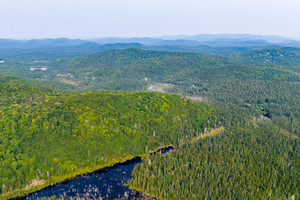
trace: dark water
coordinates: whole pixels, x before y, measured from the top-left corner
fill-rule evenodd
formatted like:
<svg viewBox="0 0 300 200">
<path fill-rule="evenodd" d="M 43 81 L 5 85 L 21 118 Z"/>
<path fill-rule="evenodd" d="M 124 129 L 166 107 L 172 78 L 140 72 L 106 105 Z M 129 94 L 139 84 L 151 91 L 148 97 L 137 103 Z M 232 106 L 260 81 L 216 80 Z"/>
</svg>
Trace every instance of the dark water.
<svg viewBox="0 0 300 200">
<path fill-rule="evenodd" d="M 261 118 L 264 119 L 270 119 L 270 116 L 267 114 L 261 114 Z"/>
<path fill-rule="evenodd" d="M 142 199 L 139 197 L 131 190 L 126 185 L 130 180 L 132 171 L 136 165 L 142 162 L 140 158 L 138 157 L 134 159 L 123 164 L 117 164 L 116 166 L 97 171 L 90 175 L 81 176 L 74 180 L 69 182 L 63 183 L 50 187 L 48 187 L 40 191 L 38 191 L 28 196 L 20 199 L 25 199 L 32 200 L 44 197 L 48 197 L 55 196 L 59 198 L 70 199 Z M 159 153 L 164 154 L 168 153 L 174 150 L 173 146 L 163 149 L 151 154 Z"/>
<path fill-rule="evenodd" d="M 68 199 L 72 198 L 79 199 L 79 198 L 86 199 L 99 199 L 100 197 L 103 199 L 116 199 L 121 198 L 130 199 L 134 199 L 134 196 L 131 190 L 126 186 L 124 184 L 128 183 L 131 177 L 131 173 L 135 165 L 136 165 L 140 162 L 136 162 L 131 164 L 123 165 L 105 172 L 97 174 L 90 176 L 83 176 L 71 182 L 67 183 L 63 183 L 56 186 L 47 188 L 36 193 L 30 195 L 25 199 L 35 199 L 43 197 L 49 197 L 53 196 L 66 198 Z"/>
</svg>

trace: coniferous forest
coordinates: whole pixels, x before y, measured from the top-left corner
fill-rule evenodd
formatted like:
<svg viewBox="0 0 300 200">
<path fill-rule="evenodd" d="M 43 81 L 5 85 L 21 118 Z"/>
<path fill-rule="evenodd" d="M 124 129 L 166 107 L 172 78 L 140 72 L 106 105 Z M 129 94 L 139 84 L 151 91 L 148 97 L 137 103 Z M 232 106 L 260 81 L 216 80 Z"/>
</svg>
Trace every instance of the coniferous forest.
<svg viewBox="0 0 300 200">
<path fill-rule="evenodd" d="M 137 44 L 121 44 L 99 45 L 88 43 L 68 47 L 50 46 L 0 49 L 0 55 L 6 62 L 0 65 L 0 199 L 7 199 L 28 193 L 77 175 L 99 169 L 138 156 L 143 157 L 143 162 L 134 168 L 129 187 L 160 199 L 300 199 L 300 193 L 300 71 L 300 48 L 272 46 L 232 47 L 184 46 L 149 46 Z M 177 150 L 163 155 L 157 154 L 149 156 L 149 152 L 168 145 L 173 145 Z M 30 70 L 31 68 L 45 66 L 47 70 Z"/>
<path fill-rule="evenodd" d="M 283 134 L 267 122 L 255 128 L 246 128 L 238 127 L 228 130 L 213 137 L 208 137 L 182 146 L 177 151 L 167 155 L 157 155 L 146 158 L 144 162 L 136 167 L 133 172 L 133 177 L 130 184 L 133 188 L 143 191 L 148 195 L 157 197 L 159 199 L 279 199 L 299 199 L 299 150 L 299 138 L 294 138 Z"/>
</svg>

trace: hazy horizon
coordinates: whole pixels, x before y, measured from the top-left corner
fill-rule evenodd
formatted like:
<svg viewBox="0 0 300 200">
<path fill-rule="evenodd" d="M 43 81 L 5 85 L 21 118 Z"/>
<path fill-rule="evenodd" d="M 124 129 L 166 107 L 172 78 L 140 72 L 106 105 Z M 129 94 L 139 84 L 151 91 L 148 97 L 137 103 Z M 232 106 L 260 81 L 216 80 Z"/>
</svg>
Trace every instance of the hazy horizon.
<svg viewBox="0 0 300 200">
<path fill-rule="evenodd" d="M 0 39 L 15 40 L 25 41 L 32 40 L 54 39 L 61 39 L 65 38 L 66 39 L 90 40 L 106 38 L 122 38 L 126 39 L 139 38 L 145 38 L 162 39 L 166 37 L 172 37 L 176 38 L 177 36 L 180 37 L 186 37 L 200 35 L 254 35 L 266 37 L 271 36 L 280 37 L 289 39 L 300 40 L 300 38 L 296 38 L 280 35 L 265 35 L 259 34 L 239 33 L 217 33 L 213 34 L 207 33 L 202 33 L 200 34 L 196 34 L 192 35 L 186 34 L 170 35 L 172 34 L 167 35 L 149 36 L 127 36 L 123 37 L 121 36 L 117 36 L 111 35 L 113 36 L 88 37 L 84 38 L 76 37 L 67 37 L 63 36 L 59 37 L 50 37 L 30 38 L 8 38 L 0 37 Z"/>
<path fill-rule="evenodd" d="M 159 37 L 169 35 L 224 34 L 222 33 L 234 34 L 275 35 L 300 40 L 299 12 L 300 2 L 296 0 L 247 0 L 243 1 L 235 0 L 213 0 L 209 1 L 187 0 L 167 0 L 163 1 L 153 0 L 147 0 L 143 1 L 135 0 L 103 0 L 99 1 L 95 0 L 29 0 L 25 1 L 13 0 L 1 2 L 0 22 L 1 26 L 0 33 L 0 38 L 15 39 L 71 38 L 86 39 L 109 37 L 119 37 L 126 38 L 139 37 Z"/>
</svg>

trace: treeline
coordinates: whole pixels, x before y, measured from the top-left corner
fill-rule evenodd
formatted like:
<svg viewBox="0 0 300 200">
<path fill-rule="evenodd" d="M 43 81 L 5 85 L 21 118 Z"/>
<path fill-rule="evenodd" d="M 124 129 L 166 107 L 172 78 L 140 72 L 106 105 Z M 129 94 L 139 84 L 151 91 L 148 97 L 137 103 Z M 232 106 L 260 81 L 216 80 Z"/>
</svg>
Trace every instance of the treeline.
<svg viewBox="0 0 300 200">
<path fill-rule="evenodd" d="M 228 130 L 214 137 L 208 137 L 199 140 L 193 143 L 188 143 L 170 154 L 147 157 L 141 164 L 136 166 L 133 172 L 133 177 L 130 183 L 131 188 L 143 191 L 148 195 L 157 197 L 159 199 L 279 199 L 300 199 L 300 193 L 299 188 L 300 182 L 299 178 L 300 168 L 300 164 L 299 160 L 300 148 L 299 137 L 290 137 L 285 135 L 270 123 L 263 123 L 260 127 L 254 128 L 246 128 L 238 127 Z"/>
</svg>

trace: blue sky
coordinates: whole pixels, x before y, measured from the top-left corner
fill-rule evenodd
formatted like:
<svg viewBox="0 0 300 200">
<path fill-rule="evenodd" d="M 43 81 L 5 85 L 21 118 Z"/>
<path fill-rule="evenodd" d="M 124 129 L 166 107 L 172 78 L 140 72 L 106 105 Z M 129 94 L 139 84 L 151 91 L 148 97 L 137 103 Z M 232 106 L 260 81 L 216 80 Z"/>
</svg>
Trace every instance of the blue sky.
<svg viewBox="0 0 300 200">
<path fill-rule="evenodd" d="M 229 33 L 244 33 L 268 35 L 280 35 L 300 39 L 300 0 L 0 0 L 0 38 L 26 39 L 35 38 L 55 38 L 59 37 L 80 38 L 92 38 L 112 36 L 127 37 L 136 37 L 187 34 L 185 35 L 204 34 Z"/>
</svg>

